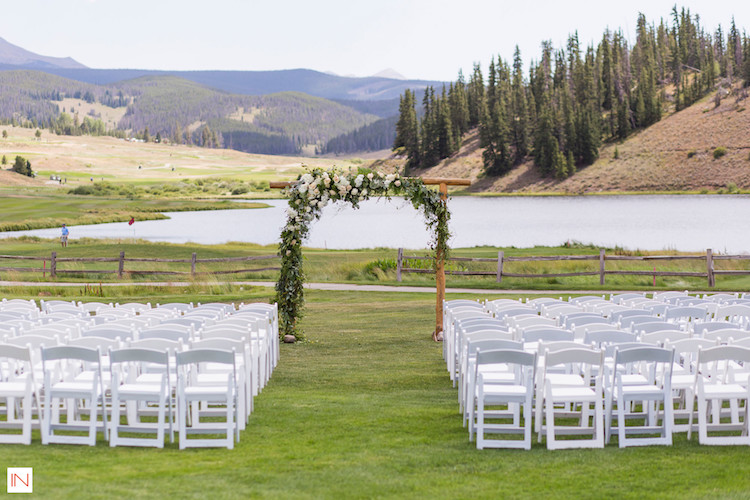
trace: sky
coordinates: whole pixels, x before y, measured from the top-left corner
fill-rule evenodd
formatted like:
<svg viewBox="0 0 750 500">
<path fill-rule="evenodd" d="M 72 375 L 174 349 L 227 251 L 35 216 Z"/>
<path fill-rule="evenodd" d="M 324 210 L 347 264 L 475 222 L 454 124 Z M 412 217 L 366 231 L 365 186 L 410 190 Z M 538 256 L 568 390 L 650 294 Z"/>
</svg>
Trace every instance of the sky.
<svg viewBox="0 0 750 500">
<path fill-rule="evenodd" d="M 517 44 L 526 64 L 539 58 L 541 41 L 550 39 L 555 47 L 563 47 L 569 34 L 577 29 L 582 45 L 599 42 L 604 29 L 620 29 L 633 42 L 637 14 L 642 11 L 650 22 L 669 18 L 674 0 L 370 0 L 0 0 L 0 36 L 9 42 L 41 55 L 72 58 L 89 67 L 176 70 L 271 70 L 305 68 L 348 76 L 368 76 L 390 68 L 410 79 L 454 81 L 460 68 L 467 77 L 477 61 L 485 69 L 494 55 L 510 61 Z M 750 0 L 686 0 L 677 5 L 701 16 L 701 23 L 712 33 L 720 23 L 726 34 L 733 15 L 739 28 L 750 31 Z"/>
</svg>

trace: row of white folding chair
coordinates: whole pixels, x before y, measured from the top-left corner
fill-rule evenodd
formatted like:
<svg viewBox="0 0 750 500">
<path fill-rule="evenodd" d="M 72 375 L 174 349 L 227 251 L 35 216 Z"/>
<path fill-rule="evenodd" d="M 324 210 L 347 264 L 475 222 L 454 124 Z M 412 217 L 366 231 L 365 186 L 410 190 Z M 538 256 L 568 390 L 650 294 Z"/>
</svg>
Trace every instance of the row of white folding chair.
<svg viewBox="0 0 750 500">
<path fill-rule="evenodd" d="M 180 315 L 193 309 L 194 307 L 193 302 L 187 303 L 181 303 L 168 303 L 162 304 L 156 303 L 154 310 L 168 310 L 179 313 Z"/>
<path fill-rule="evenodd" d="M 576 361 L 578 365 L 588 364 L 582 371 L 581 366 L 566 374 L 552 373 L 545 361 L 539 362 L 543 368 L 542 381 L 537 380 L 536 388 L 537 420 L 538 432 L 546 430 L 549 449 L 574 447 L 603 446 L 604 427 L 602 423 L 602 381 L 603 352 L 576 343 L 560 342 L 541 346 L 547 350 L 555 346 L 562 351 L 571 350 L 568 354 L 550 358 L 551 366 Z M 608 416 L 607 437 L 617 428 L 620 446 L 671 443 L 670 387 L 672 351 L 650 346 L 636 345 L 626 346 L 639 352 L 626 357 L 621 353 L 609 368 L 611 380 L 608 384 L 607 400 Z M 475 404 L 478 413 L 485 404 L 478 401 L 484 394 L 490 393 L 489 402 L 501 400 L 510 404 L 501 416 L 513 418 L 513 423 L 500 426 L 501 430 L 528 433 L 531 425 L 530 405 L 525 412 L 525 426 L 519 426 L 520 416 L 517 408 L 512 410 L 511 405 L 521 403 L 520 394 L 525 394 L 528 387 L 521 389 L 516 382 L 516 387 L 473 389 L 466 396 L 477 398 L 477 402 L 465 403 L 470 427 L 470 439 L 475 427 L 478 434 L 477 446 L 530 447 L 530 438 L 522 441 L 492 441 L 484 438 L 484 416 L 477 414 L 476 422 L 473 415 Z M 499 371 L 485 370 L 480 351 L 477 349 L 474 380 L 478 384 L 509 384 L 509 379 L 519 381 L 505 365 Z M 563 402 L 578 403 L 582 406 L 577 414 L 579 425 L 574 428 L 562 428 L 554 421 L 555 405 Z M 631 375 L 629 364 L 651 360 L 669 367 L 660 369 L 652 368 L 648 377 Z M 633 400 L 647 401 L 645 413 L 625 413 Z M 557 440 L 557 434 L 591 434 L 593 438 L 586 440 Z M 644 425 L 621 427 L 618 423 L 634 417 L 645 419 Z M 614 424 L 613 410 L 617 406 L 618 425 Z M 658 431 L 661 437 L 654 439 L 648 435 Z M 544 415 L 551 426 L 543 426 Z M 661 418 L 656 418 L 660 407 L 663 414 Z M 634 433 L 640 434 L 638 438 L 629 437 Z M 594 418 L 592 427 L 589 423 L 590 418 Z M 593 413 L 588 405 L 594 405 Z M 655 406 L 653 400 L 661 401 Z M 481 378 L 482 371 L 488 373 Z"/>
<path fill-rule="evenodd" d="M 237 314 L 248 312 L 259 313 L 265 313 L 269 319 L 270 325 L 271 354 L 274 368 L 277 366 L 280 354 L 280 341 L 279 328 L 278 305 L 275 303 L 271 304 L 265 303 L 250 303 L 246 304 L 242 303 L 237 307 Z"/>
<path fill-rule="evenodd" d="M 444 349 L 444 353 L 447 369 L 451 380 L 455 386 L 457 378 L 458 360 L 458 334 L 455 324 L 457 320 L 480 317 L 489 317 L 490 315 L 484 310 L 484 306 L 477 302 L 470 304 L 463 303 L 453 304 L 449 302 L 444 302 L 444 330 L 443 335 Z"/>
<path fill-rule="evenodd" d="M 253 395 L 257 395 L 269 380 L 272 366 L 270 343 L 270 331 L 262 329 L 266 320 L 266 316 L 260 317 L 253 316 L 231 320 L 225 320 L 201 329 L 198 334 L 201 340 L 220 337 L 244 340 L 251 360 L 248 367 L 252 370 L 252 376 L 247 375 Z"/>
<path fill-rule="evenodd" d="M 488 315 L 480 316 L 469 316 L 465 318 L 459 318 L 455 320 L 453 327 L 455 331 L 454 339 L 456 354 L 456 370 L 460 369 L 462 361 L 466 354 L 466 335 L 478 331 L 487 329 L 502 332 L 508 336 L 512 335 L 510 327 L 503 321 Z"/>
<path fill-rule="evenodd" d="M 99 350 L 78 346 L 55 346 L 42 349 L 45 384 L 41 431 L 43 443 L 95 444 L 97 431 L 102 429 L 107 440 L 109 427 L 114 428 L 110 443 L 113 447 L 119 444 L 163 447 L 165 427 L 169 423 L 170 437 L 172 417 L 165 418 L 164 411 L 171 411 L 170 370 L 163 370 L 163 376 L 160 383 L 137 384 L 133 377 L 120 386 L 124 371 L 119 368 L 113 372 L 112 396 L 112 419 L 108 426 L 105 401 L 106 387 L 102 367 L 102 357 Z M 30 349 L 0 344 L 0 358 L 9 359 L 28 366 L 12 373 L 21 373 L 21 377 L 10 378 L 4 373 L 0 383 L 0 397 L 10 398 L 6 405 L 7 425 L 22 427 L 21 435 L 0 435 L 0 442 L 15 442 L 30 443 L 33 406 L 34 397 L 41 393 L 33 387 L 33 373 Z M 216 433 L 226 428 L 226 445 L 231 448 L 235 438 L 239 440 L 239 427 L 243 422 L 244 406 L 235 400 L 244 398 L 238 390 L 244 375 L 236 375 L 233 368 L 230 375 L 224 376 L 216 372 L 199 382 L 200 387 L 196 389 L 193 382 L 183 381 L 177 394 L 192 401 L 220 399 L 227 407 L 228 421 L 218 427 L 210 423 L 192 422 L 196 432 Z M 119 412 L 121 400 L 158 401 L 159 415 L 156 426 L 130 421 L 123 427 L 120 422 Z M 136 361 L 168 364 L 167 353 L 144 349 L 110 350 L 111 362 L 118 366 Z M 207 357 L 200 358 L 200 362 L 223 363 L 232 357 L 230 365 L 234 366 L 234 352 L 224 351 L 227 355 L 212 353 Z M 182 426 L 180 447 L 193 446 L 215 446 L 216 440 L 188 440 Z M 157 432 L 157 439 L 120 438 L 118 429 L 128 432 Z M 88 431 L 86 436 L 60 434 L 61 431 Z M 180 352 L 177 356 L 177 365 L 181 366 L 189 362 L 180 359 Z M 61 411 L 65 411 L 68 417 L 65 423 L 60 418 Z M 187 415 L 183 414 L 182 425 L 187 426 Z M 81 377 L 90 372 L 93 376 Z M 82 399 L 88 404 L 78 404 Z M 101 421 L 96 415 L 102 413 Z"/>
<path fill-rule="evenodd" d="M 191 342 L 190 350 L 183 350 L 181 344 L 176 347 L 164 345 L 169 341 L 149 339 L 132 343 L 130 349 L 111 352 L 113 362 L 124 361 L 140 361 L 141 366 L 131 373 L 126 384 L 115 387 L 113 382 L 113 419 L 110 445 L 163 446 L 165 430 L 165 412 L 169 412 L 168 429 L 172 440 L 172 392 L 176 385 L 177 413 L 176 419 L 180 440 L 180 450 L 187 447 L 224 445 L 231 449 L 245 425 L 252 406 L 252 400 L 246 400 L 247 390 L 244 370 L 236 370 L 236 364 L 245 365 L 247 360 L 242 343 L 228 339 L 217 339 Z M 141 416 L 148 407 L 128 411 L 127 424 L 121 427 L 119 419 L 120 399 L 130 400 L 134 403 L 157 400 L 157 425 L 142 422 Z M 156 432 L 156 439 L 130 438 L 119 438 L 117 425 L 125 432 Z M 189 439 L 187 434 L 226 434 L 224 439 Z M 219 414 L 226 414 L 225 422 L 215 422 Z M 223 410 L 214 406 L 217 401 L 225 406 Z M 162 369 L 153 371 L 154 364 L 161 365 Z M 174 372 L 169 358 L 174 355 Z M 176 381 L 171 377 L 177 373 Z M 160 350 L 147 349 L 155 347 Z"/>
<path fill-rule="evenodd" d="M 260 387 L 262 388 L 267 384 L 274 369 L 277 364 L 280 350 L 279 345 L 279 341 L 278 326 L 273 315 L 274 311 L 267 307 L 247 307 L 243 310 L 237 312 L 227 318 L 227 321 L 234 322 L 246 321 L 250 327 L 251 341 L 257 343 L 260 353 L 261 360 L 264 361 L 262 378 L 260 380 Z"/>
</svg>

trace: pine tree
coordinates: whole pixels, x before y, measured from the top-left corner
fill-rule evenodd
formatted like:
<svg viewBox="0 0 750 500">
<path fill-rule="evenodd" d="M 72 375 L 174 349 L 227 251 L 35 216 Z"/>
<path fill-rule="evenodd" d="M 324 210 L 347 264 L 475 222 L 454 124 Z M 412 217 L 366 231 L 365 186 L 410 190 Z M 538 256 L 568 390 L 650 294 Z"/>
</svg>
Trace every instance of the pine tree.
<svg viewBox="0 0 750 500">
<path fill-rule="evenodd" d="M 437 102 L 437 117 L 436 121 L 437 133 L 437 154 L 439 159 L 443 159 L 449 157 L 454 151 L 458 149 L 454 141 L 453 132 L 453 127 L 450 116 L 450 111 L 445 86 L 443 85 L 441 97 Z"/>
<path fill-rule="evenodd" d="M 482 111 L 485 104 L 485 88 L 480 65 L 476 62 L 468 87 L 467 97 L 469 112 L 469 127 L 474 127 L 478 126 L 482 115 Z"/>
<path fill-rule="evenodd" d="M 529 114 L 523 78 L 523 69 L 519 46 L 516 46 L 514 54 L 510 119 L 509 120 L 511 131 L 512 144 L 515 152 L 514 157 L 514 163 L 520 163 L 528 155 L 529 131 Z"/>
<path fill-rule="evenodd" d="M 558 161 L 559 152 L 559 145 L 554 133 L 552 116 L 549 107 L 543 105 L 538 121 L 534 139 L 534 161 L 544 175 L 548 175 L 555 172 L 555 167 Z"/>
<path fill-rule="evenodd" d="M 418 168 L 420 164 L 420 148 L 418 132 L 418 122 L 415 107 L 415 94 L 407 88 L 400 99 L 399 112 L 399 119 L 396 125 L 396 138 L 393 147 L 393 151 L 402 148 L 407 157 L 406 169 Z"/>
</svg>

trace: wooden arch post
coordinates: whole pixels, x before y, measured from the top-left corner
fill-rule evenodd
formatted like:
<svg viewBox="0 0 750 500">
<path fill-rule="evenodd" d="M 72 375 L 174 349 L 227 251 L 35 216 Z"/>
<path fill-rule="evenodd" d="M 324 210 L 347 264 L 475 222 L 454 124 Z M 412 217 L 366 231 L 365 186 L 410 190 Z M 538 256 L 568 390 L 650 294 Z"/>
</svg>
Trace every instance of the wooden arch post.
<svg viewBox="0 0 750 500">
<path fill-rule="evenodd" d="M 443 340 L 443 304 L 445 297 L 445 273 L 443 249 L 438 248 L 436 255 L 436 326 L 432 336 L 433 340 L 439 341 Z M 471 181 L 467 179 L 445 178 L 423 178 L 422 181 L 425 185 L 438 185 L 441 199 L 443 203 L 447 203 L 448 186 L 471 186 Z M 270 188 L 279 189 L 283 189 L 294 185 L 296 181 L 275 181 L 269 183 Z"/>
<path fill-rule="evenodd" d="M 438 248 L 436 256 L 436 326 L 432 336 L 434 341 L 442 341 L 444 328 L 443 321 L 443 304 L 445 297 L 445 271 L 443 249 Z M 438 185 L 441 199 L 443 203 L 447 203 L 448 186 L 469 186 L 472 182 L 467 179 L 433 178 L 424 178 L 422 182 L 426 185 Z"/>
</svg>

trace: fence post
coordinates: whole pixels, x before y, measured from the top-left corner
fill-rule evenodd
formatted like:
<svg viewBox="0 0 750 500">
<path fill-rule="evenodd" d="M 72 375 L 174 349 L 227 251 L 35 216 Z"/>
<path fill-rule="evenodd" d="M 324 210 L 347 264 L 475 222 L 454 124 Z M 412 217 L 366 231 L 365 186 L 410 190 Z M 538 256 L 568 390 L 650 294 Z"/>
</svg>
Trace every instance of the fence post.
<svg viewBox="0 0 750 500">
<path fill-rule="evenodd" d="M 605 283 L 605 249 L 600 249 L 599 262 L 600 285 L 604 285 Z"/>
<path fill-rule="evenodd" d="M 496 282 L 501 284 L 502 280 L 503 263 L 504 255 L 504 251 L 499 251 L 498 254 L 497 263 Z"/>
<path fill-rule="evenodd" d="M 403 248 L 399 248 L 398 250 L 397 261 L 397 281 L 400 282 L 402 281 L 402 277 L 403 255 Z"/>
<path fill-rule="evenodd" d="M 57 261 L 56 263 L 57 252 L 53 251 L 51 254 L 51 259 L 50 276 L 54 278 L 55 276 L 56 278 L 56 269 Z"/>
<path fill-rule="evenodd" d="M 126 252 L 122 251 L 120 253 L 118 265 L 118 278 L 122 278 L 123 277 L 124 267 L 124 261 L 125 253 Z"/>
<path fill-rule="evenodd" d="M 715 287 L 715 280 L 714 267 L 713 260 L 712 249 L 708 248 L 706 254 L 707 275 L 708 279 L 708 286 L 712 288 Z"/>
<path fill-rule="evenodd" d="M 191 263 L 191 276 L 193 277 L 195 276 L 196 268 L 196 261 L 197 255 L 194 251 L 192 254 Z"/>
</svg>

